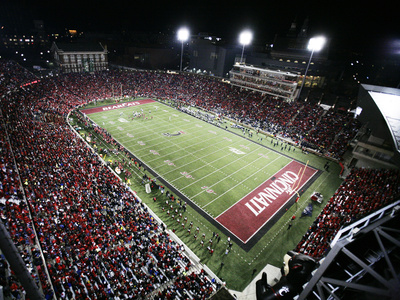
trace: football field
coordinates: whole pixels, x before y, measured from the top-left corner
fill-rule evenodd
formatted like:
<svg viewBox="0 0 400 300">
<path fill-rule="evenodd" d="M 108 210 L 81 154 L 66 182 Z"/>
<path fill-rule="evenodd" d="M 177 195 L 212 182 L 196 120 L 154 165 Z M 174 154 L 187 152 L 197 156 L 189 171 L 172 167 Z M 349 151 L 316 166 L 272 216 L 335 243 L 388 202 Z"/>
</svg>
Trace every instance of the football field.
<svg viewBox="0 0 400 300">
<path fill-rule="evenodd" d="M 272 226 L 288 207 L 294 204 L 298 195 L 320 175 L 317 169 L 247 138 L 249 133 L 238 129 L 235 133 L 225 129 L 232 125 L 228 122 L 222 122 L 217 126 L 153 100 L 141 100 L 83 110 L 97 125 L 105 129 L 122 145 L 146 165 L 159 181 L 166 182 L 176 196 L 187 202 L 239 244 L 253 244 L 260 238 L 260 234 Z"/>
</svg>

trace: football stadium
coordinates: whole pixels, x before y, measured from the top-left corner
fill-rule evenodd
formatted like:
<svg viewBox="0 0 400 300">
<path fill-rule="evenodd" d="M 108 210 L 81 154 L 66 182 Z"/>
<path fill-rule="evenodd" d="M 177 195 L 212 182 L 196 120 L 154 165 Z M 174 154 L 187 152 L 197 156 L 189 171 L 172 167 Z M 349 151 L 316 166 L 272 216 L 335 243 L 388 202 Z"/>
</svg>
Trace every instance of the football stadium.
<svg viewBox="0 0 400 300">
<path fill-rule="evenodd" d="M 398 165 L 398 113 L 399 90 L 362 85 L 358 98 L 362 113 L 340 110 L 310 101 L 288 101 L 286 97 L 280 97 L 211 76 L 157 71 L 112 69 L 98 72 L 68 73 L 40 79 L 13 61 L 0 60 L 1 114 L 1 189 L 2 285 L 4 293 L 16 298 L 25 293 L 29 299 L 330 299 L 393 299 L 398 288 L 399 244 L 398 216 L 400 185 Z M 368 148 L 362 141 L 368 133 L 363 124 L 369 115 L 383 115 L 376 124 L 395 146 L 395 151 Z M 363 157 L 383 160 L 387 167 L 364 163 Z M 289 88 L 274 84 L 274 89 L 283 95 Z"/>
</svg>

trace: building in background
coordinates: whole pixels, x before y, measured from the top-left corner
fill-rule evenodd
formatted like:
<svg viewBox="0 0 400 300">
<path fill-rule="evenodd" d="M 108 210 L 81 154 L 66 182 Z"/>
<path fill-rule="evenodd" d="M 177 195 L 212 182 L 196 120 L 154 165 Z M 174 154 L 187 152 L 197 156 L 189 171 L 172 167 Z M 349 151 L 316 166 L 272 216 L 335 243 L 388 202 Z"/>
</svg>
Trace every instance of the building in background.
<svg viewBox="0 0 400 300">
<path fill-rule="evenodd" d="M 59 43 L 53 42 L 51 49 L 55 64 L 63 73 L 90 72 L 100 71 L 108 69 L 108 59 L 107 55 L 108 53 L 107 48 L 103 47 L 100 43 Z"/>
<path fill-rule="evenodd" d="M 288 102 L 291 102 L 295 100 L 297 93 L 297 81 L 298 75 L 294 73 L 270 70 L 265 68 L 260 68 L 238 63 L 235 64 L 230 72 L 230 81 L 232 85 L 234 85 L 267 94 L 274 97 L 280 98 Z"/>
<path fill-rule="evenodd" d="M 232 67 L 235 62 L 235 57 L 239 54 L 240 56 L 240 49 L 232 45 L 225 44 L 221 39 L 221 38 L 204 33 L 200 33 L 197 35 L 191 37 L 187 51 L 188 65 L 186 71 L 195 73 L 227 78 Z"/>
<path fill-rule="evenodd" d="M 308 31 L 308 19 L 306 19 L 300 29 L 297 29 L 297 25 L 294 21 L 286 35 L 280 36 L 276 35 L 273 43 L 263 48 L 255 45 L 250 46 L 246 51 L 242 61 L 247 67 L 251 66 L 260 70 L 269 70 L 270 76 L 272 73 L 279 74 L 292 74 L 296 81 L 296 87 L 300 87 L 304 79 L 304 87 L 306 91 L 303 98 L 308 98 L 309 90 L 314 89 L 323 88 L 329 75 L 337 76 L 342 70 L 332 71 L 332 65 L 328 59 L 329 49 L 329 44 L 320 52 L 314 54 L 312 61 L 310 61 L 308 73 L 306 78 L 303 77 L 310 58 L 310 52 L 307 48 L 310 37 Z M 227 43 L 214 36 L 203 33 L 200 33 L 196 36 L 192 36 L 189 44 L 187 56 L 189 60 L 189 65 L 186 71 L 233 79 L 235 81 L 239 80 L 236 75 L 232 76 L 235 72 L 235 68 L 241 59 L 241 48 L 239 44 Z M 289 93 L 283 97 L 287 99 L 293 99 L 295 92 L 290 82 Z M 254 84 L 248 88 L 255 88 Z M 272 80 L 268 85 L 273 84 Z M 272 92 L 272 88 L 267 91 Z"/>
</svg>

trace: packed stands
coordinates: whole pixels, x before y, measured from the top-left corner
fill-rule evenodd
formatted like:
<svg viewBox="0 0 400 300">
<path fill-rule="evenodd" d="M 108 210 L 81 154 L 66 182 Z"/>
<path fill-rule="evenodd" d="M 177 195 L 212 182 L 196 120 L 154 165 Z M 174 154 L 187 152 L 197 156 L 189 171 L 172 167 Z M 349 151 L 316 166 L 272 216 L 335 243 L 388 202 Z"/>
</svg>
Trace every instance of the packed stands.
<svg viewBox="0 0 400 300">
<path fill-rule="evenodd" d="M 121 96 L 142 96 L 175 100 L 179 103 L 198 107 L 292 140 L 296 144 L 306 143 L 324 154 L 337 158 L 343 154 L 343 148 L 356 132 L 357 124 L 347 114 L 334 111 L 324 112 L 319 106 L 308 103 L 287 103 L 256 92 L 249 92 L 209 77 L 140 71 L 132 72 L 113 71 L 90 74 L 68 74 L 39 81 L 31 74 L 11 61 L 0 61 L 0 117 L 1 169 L 0 210 L 2 219 L 31 268 L 32 273 L 47 297 L 51 297 L 53 289 L 57 298 L 86 299 L 89 295 L 98 299 L 121 298 L 132 298 L 151 294 L 156 299 L 170 298 L 171 294 L 187 294 L 196 299 L 203 299 L 215 292 L 215 287 L 202 270 L 195 271 L 180 247 L 156 221 L 139 199 L 99 159 L 83 140 L 72 132 L 65 120 L 66 115 L 77 106 L 114 96 L 111 91 L 120 91 Z M 360 213 L 366 213 L 382 205 L 397 192 L 386 188 L 384 194 L 364 202 L 372 193 L 378 193 L 381 186 L 394 185 L 394 174 L 371 174 L 366 171 L 360 171 L 350 177 L 334 196 L 321 215 L 320 219 L 306 235 L 298 250 L 319 257 L 326 251 L 326 246 L 313 246 L 312 240 L 328 242 L 330 236 L 345 222 L 351 221 Z M 10 287 L 10 293 L 21 293 L 21 288 L 13 277 L 2 277 L 1 283 Z M 372 186 L 366 181 L 380 178 Z M 329 224 L 330 228 L 322 228 L 321 223 Z M 45 262 L 41 260 L 40 252 L 44 254 Z"/>
<path fill-rule="evenodd" d="M 163 227 L 158 224 L 139 200 L 97 157 L 76 134 L 70 130 L 67 124 L 55 116 L 63 116 L 74 107 L 83 103 L 81 99 L 59 86 L 59 79 L 19 89 L 2 96 L 2 134 L 2 143 L 9 151 L 3 153 L 2 166 L 2 217 L 17 244 L 30 249 L 30 253 L 37 253 L 33 247 L 39 244 L 43 252 L 47 267 L 57 298 L 87 299 L 89 297 L 108 300 L 111 296 L 130 299 L 149 294 L 162 284 L 176 279 L 190 262 L 182 252 L 180 246 L 168 236 Z M 20 286 L 11 278 L 7 278 L 12 293 L 20 291 Z M 48 298 L 52 294 L 44 275 L 41 287 Z M 42 279 L 43 262 L 39 259 L 35 264 L 38 275 Z M 37 238 L 32 232 L 33 223 L 37 231 Z M 14 169 L 13 156 L 19 173 Z M 20 181 L 23 185 L 24 194 L 20 188 Z M 192 293 L 197 294 L 195 285 Z M 25 193 L 27 204 L 23 199 Z M 58 122 L 47 122 L 54 119 Z"/>
<path fill-rule="evenodd" d="M 78 97 L 80 104 L 85 103 L 88 99 L 95 101 L 116 96 L 121 98 L 126 96 L 149 97 L 174 100 L 184 105 L 196 106 L 203 109 L 254 127 L 265 132 L 287 139 L 298 145 L 313 149 L 322 154 L 336 159 L 340 159 L 359 127 L 358 121 L 353 119 L 351 114 L 333 109 L 326 112 L 318 105 L 307 102 L 297 102 L 289 103 L 271 96 L 252 91 L 248 91 L 222 82 L 215 78 L 193 75 L 171 74 L 160 72 L 151 72 L 141 71 L 131 72 L 110 71 L 101 73 L 87 74 L 71 73 L 49 79 L 53 84 L 47 92 L 47 97 L 51 98 L 52 102 L 44 101 L 48 98 L 38 99 L 36 110 L 63 115 L 73 107 L 73 103 Z M 48 107 L 53 102 L 58 102 L 58 106 Z"/>
<path fill-rule="evenodd" d="M 339 229 L 351 223 L 384 206 L 397 200 L 400 195 L 400 172 L 395 170 L 358 169 L 354 168 L 329 201 L 297 246 L 295 251 L 311 256 L 318 259 L 324 256 L 329 249 L 329 244 L 335 236 Z"/>
</svg>

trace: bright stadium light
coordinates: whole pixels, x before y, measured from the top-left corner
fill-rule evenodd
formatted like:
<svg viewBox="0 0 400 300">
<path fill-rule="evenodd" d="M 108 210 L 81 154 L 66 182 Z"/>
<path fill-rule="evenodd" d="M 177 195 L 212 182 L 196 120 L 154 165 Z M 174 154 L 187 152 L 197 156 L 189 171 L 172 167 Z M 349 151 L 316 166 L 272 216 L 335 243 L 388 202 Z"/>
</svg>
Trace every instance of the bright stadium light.
<svg viewBox="0 0 400 300">
<path fill-rule="evenodd" d="M 310 39 L 308 45 L 308 50 L 313 51 L 311 52 L 318 51 L 316 52 L 321 51 L 326 42 L 326 38 L 322 36 L 318 36 L 320 37 L 315 37 Z"/>
<path fill-rule="evenodd" d="M 326 42 L 326 38 L 322 36 L 318 36 L 310 39 L 307 48 L 310 52 L 311 51 L 310 57 L 306 68 L 304 76 L 302 82 L 302 84 L 299 91 L 298 98 L 300 98 L 301 92 L 303 88 L 305 83 L 306 77 L 312 58 L 313 55 L 315 51 L 317 52 L 321 50 L 324 46 Z"/>
<path fill-rule="evenodd" d="M 252 40 L 253 36 L 252 32 L 248 31 L 250 30 L 246 30 L 242 32 L 239 37 L 239 43 L 243 45 L 242 50 L 241 56 L 240 63 L 242 63 L 244 51 L 244 48 L 245 46 L 250 44 Z"/>
<path fill-rule="evenodd" d="M 190 34 L 188 29 L 184 27 L 184 28 L 179 29 L 177 33 L 177 37 L 180 42 L 181 40 L 181 52 L 180 67 L 180 71 L 182 71 L 182 67 L 183 51 L 183 43 L 189 39 L 189 36 Z"/>
</svg>

